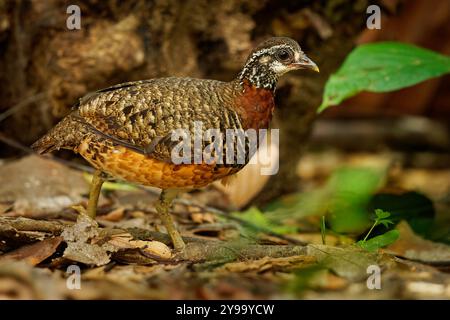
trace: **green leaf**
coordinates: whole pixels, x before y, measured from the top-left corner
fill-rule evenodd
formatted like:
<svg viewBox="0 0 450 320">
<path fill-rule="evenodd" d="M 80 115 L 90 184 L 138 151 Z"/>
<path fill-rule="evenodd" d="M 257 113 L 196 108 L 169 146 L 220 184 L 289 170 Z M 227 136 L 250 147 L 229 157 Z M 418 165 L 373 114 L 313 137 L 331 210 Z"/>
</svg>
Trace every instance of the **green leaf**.
<svg viewBox="0 0 450 320">
<path fill-rule="evenodd" d="M 391 213 L 389 219 L 395 224 L 402 220 L 406 220 L 414 230 L 414 232 L 426 238 L 430 237 L 430 232 L 432 233 L 436 226 L 434 222 L 435 210 L 432 201 L 426 196 L 417 192 L 409 192 L 398 194 L 379 193 L 373 196 L 368 207 L 372 209 L 378 208 Z"/>
<path fill-rule="evenodd" d="M 388 245 L 393 243 L 394 242 L 398 239 L 400 234 L 398 230 L 392 230 L 380 235 L 372 238 L 366 241 L 358 241 L 357 244 L 358 245 L 363 248 L 371 252 L 375 251 L 380 248 Z"/>
<path fill-rule="evenodd" d="M 327 184 L 327 191 L 326 198 L 322 200 L 328 204 L 329 219 L 328 220 L 331 229 L 339 233 L 360 232 L 366 229 L 370 224 L 369 218 L 367 214 L 367 206 L 372 195 L 380 185 L 384 172 L 378 169 L 373 168 L 355 167 L 344 167 L 335 171 Z"/>
<path fill-rule="evenodd" d="M 377 220 L 388 218 L 390 215 L 390 213 L 382 210 L 381 209 L 377 209 L 376 208 L 375 213 L 377 217 Z"/>
<path fill-rule="evenodd" d="M 279 199 L 269 206 L 265 208 L 265 212 L 271 221 L 277 221 L 297 219 L 304 222 L 306 216 L 327 216 L 327 226 L 333 231 L 340 233 L 355 233 L 362 232 L 368 228 L 371 224 L 370 217 L 367 212 L 368 203 L 377 189 L 382 185 L 386 172 L 386 168 L 357 167 L 341 167 L 335 171 L 324 186 L 309 192 L 292 194 Z"/>
<path fill-rule="evenodd" d="M 322 103 L 318 109 L 318 113 L 331 106 L 336 105 L 348 98 L 362 91 L 381 92 L 388 92 L 411 86 L 431 78 L 440 76 L 450 72 L 450 58 L 432 51 L 404 43 L 390 42 L 381 42 L 377 43 L 367 44 L 356 47 L 348 56 L 339 70 L 329 78 L 326 84 Z"/>
<path fill-rule="evenodd" d="M 381 220 L 380 219 L 379 224 L 383 224 L 387 229 L 389 226 L 389 224 L 394 224 L 391 220 L 387 220 L 387 219 L 385 220 Z"/>
<path fill-rule="evenodd" d="M 294 226 L 280 225 L 272 221 L 256 207 L 252 207 L 244 212 L 240 213 L 238 212 L 232 213 L 232 215 L 238 217 L 243 220 L 249 222 L 253 225 L 262 229 L 270 231 L 281 234 L 295 233 L 298 229 Z"/>
</svg>

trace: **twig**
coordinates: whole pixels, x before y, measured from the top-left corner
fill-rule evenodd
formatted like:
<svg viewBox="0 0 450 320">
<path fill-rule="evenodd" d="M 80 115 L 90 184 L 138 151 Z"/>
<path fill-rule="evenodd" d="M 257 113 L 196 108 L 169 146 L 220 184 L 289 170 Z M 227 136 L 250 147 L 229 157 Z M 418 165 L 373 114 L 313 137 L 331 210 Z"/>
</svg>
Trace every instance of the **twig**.
<svg viewBox="0 0 450 320">
<path fill-rule="evenodd" d="M 232 255 L 236 258 L 231 260 L 239 259 L 239 257 L 247 259 L 259 259 L 265 257 L 274 257 L 272 258 L 286 257 L 298 255 L 307 255 L 308 249 L 306 246 L 287 245 L 269 245 L 247 244 L 238 248 L 237 254 Z M 191 261 L 198 262 L 208 260 L 215 257 L 223 257 L 230 256 L 230 248 L 229 244 L 222 242 L 214 242 L 206 244 L 188 243 L 184 252 L 180 256 L 180 258 Z"/>
<path fill-rule="evenodd" d="M 180 261 L 176 259 L 169 259 L 161 258 L 160 256 L 148 252 L 143 249 L 139 249 L 139 253 L 144 256 L 153 260 L 161 264 L 171 265 L 175 265 L 179 263 Z"/>
<path fill-rule="evenodd" d="M 53 235 L 59 235 L 63 231 L 66 226 L 72 223 L 63 223 L 59 221 L 49 221 L 33 219 L 21 217 L 0 217 L 0 226 L 4 227 L 8 226 L 13 228 L 18 231 L 34 231 L 50 233 Z M 0 234 L 1 236 L 1 229 Z"/>
<path fill-rule="evenodd" d="M 170 236 L 164 233 L 143 229 L 136 227 L 131 228 L 127 228 L 126 231 L 130 233 L 135 239 L 144 240 L 149 240 L 149 239 L 158 241 L 166 244 L 170 246 L 172 242 Z M 218 240 L 207 240 L 202 238 L 190 237 L 182 236 L 183 240 L 188 243 L 194 242 L 203 244 L 211 242 L 221 242 Z"/>
<path fill-rule="evenodd" d="M 41 100 L 45 97 L 45 93 L 38 93 L 40 94 L 33 95 L 25 99 L 13 106 L 9 108 L 4 112 L 0 114 L 0 122 L 4 121 L 4 120 L 12 115 L 24 107 L 30 104 L 31 103 Z"/>
<path fill-rule="evenodd" d="M 233 260 L 238 259 L 258 259 L 266 256 L 273 257 L 284 257 L 298 255 L 306 255 L 308 250 L 306 246 L 286 245 L 263 245 L 253 244 L 239 245 L 235 247 L 231 244 L 226 242 L 215 240 L 208 240 L 191 237 L 182 237 L 187 243 L 186 250 L 176 256 L 178 262 L 184 261 L 195 262 L 204 261 L 216 257 L 230 256 L 230 250 L 233 250 Z M 0 237 L 13 238 L 18 232 L 29 231 L 36 231 L 50 234 L 54 236 L 60 235 L 65 227 L 72 225 L 74 222 L 46 221 L 21 217 L 0 217 Z M 154 231 L 151 231 L 138 228 L 131 228 L 122 231 L 128 231 L 135 239 L 144 240 L 156 240 L 170 245 L 171 241 L 168 235 Z M 16 234 L 11 234 L 11 230 L 15 230 Z M 160 262 L 167 263 L 172 262 L 168 260 Z"/>
</svg>

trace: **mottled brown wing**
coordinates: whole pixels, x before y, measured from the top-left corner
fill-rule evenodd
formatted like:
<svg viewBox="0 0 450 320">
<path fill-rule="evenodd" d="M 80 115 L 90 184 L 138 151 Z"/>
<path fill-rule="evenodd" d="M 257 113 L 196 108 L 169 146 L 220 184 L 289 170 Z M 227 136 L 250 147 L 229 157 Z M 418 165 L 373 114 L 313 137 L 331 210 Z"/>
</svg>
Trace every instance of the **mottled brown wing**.
<svg viewBox="0 0 450 320">
<path fill-rule="evenodd" d="M 163 161 L 170 161 L 171 149 L 177 142 L 171 141 L 172 131 L 176 129 L 187 129 L 193 137 L 194 121 L 201 121 L 204 129 L 218 128 L 222 131 L 228 128 L 241 128 L 241 120 L 233 110 L 229 107 L 233 100 L 233 90 L 225 83 L 217 81 L 186 78 L 163 78 L 150 80 L 126 83 L 101 90 L 82 98 L 74 114 L 77 118 L 91 126 L 94 131 L 109 138 L 116 143 Z"/>
</svg>

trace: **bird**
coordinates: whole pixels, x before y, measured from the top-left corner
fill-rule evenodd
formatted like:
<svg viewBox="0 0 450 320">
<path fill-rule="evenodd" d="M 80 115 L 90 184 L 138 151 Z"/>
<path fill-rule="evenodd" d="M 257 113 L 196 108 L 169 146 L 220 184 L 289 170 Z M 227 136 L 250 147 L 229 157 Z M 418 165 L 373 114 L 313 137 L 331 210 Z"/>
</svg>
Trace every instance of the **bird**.
<svg viewBox="0 0 450 320">
<path fill-rule="evenodd" d="M 176 130 L 186 130 L 189 134 L 195 131 L 195 123 L 201 122 L 205 128 L 212 128 L 223 134 L 228 129 L 249 130 L 268 129 L 275 107 L 275 95 L 278 79 L 287 72 L 300 69 L 308 69 L 319 72 L 319 68 L 302 50 L 297 41 L 287 37 L 271 37 L 254 47 L 237 76 L 229 82 L 185 77 L 168 77 L 126 82 L 90 93 L 81 98 L 72 108 L 71 112 L 31 146 L 39 155 L 62 149 L 68 149 L 79 154 L 95 168 L 89 191 L 89 196 L 86 213 L 95 220 L 98 200 L 103 182 L 112 177 L 136 184 L 160 188 L 161 192 L 155 206 L 158 216 L 163 223 L 176 251 L 184 251 L 185 244 L 170 214 L 173 201 L 180 192 L 204 187 L 216 180 L 226 179 L 235 174 L 245 166 L 251 155 L 247 156 L 244 162 L 239 164 L 217 162 L 174 163 L 173 156 L 174 141 L 171 137 Z"/>
</svg>

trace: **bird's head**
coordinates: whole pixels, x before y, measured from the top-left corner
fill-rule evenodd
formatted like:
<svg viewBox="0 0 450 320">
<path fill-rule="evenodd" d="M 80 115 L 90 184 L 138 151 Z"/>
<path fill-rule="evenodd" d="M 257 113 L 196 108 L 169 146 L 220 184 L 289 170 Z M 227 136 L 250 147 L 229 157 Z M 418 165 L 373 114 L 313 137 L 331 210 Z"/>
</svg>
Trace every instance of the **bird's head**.
<svg viewBox="0 0 450 320">
<path fill-rule="evenodd" d="M 301 49 L 298 43 L 293 39 L 285 37 L 273 37 L 263 42 L 254 49 L 249 56 L 238 78 L 242 81 L 245 79 L 255 86 L 260 88 L 275 89 L 276 83 L 280 76 L 292 70 L 304 69 L 308 69 L 319 72 L 319 68 Z"/>
</svg>

